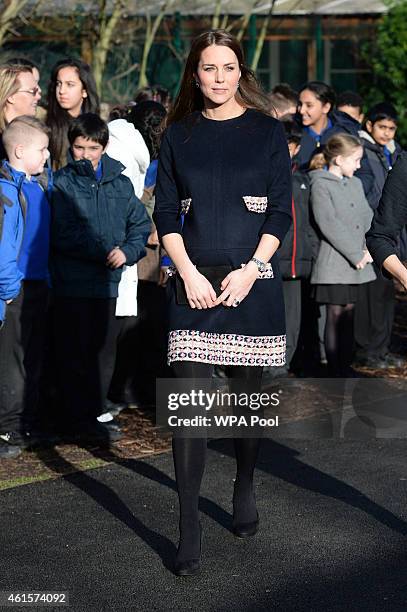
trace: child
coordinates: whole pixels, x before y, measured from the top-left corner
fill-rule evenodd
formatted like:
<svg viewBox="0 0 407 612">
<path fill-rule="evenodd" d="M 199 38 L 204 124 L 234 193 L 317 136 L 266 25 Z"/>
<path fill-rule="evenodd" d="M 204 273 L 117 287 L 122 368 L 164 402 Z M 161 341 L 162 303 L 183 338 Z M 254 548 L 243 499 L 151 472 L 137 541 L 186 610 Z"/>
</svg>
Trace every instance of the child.
<svg viewBox="0 0 407 612">
<path fill-rule="evenodd" d="M 357 347 L 356 359 L 358 364 L 378 369 L 395 366 L 403 366 L 403 360 L 390 352 L 391 336 L 394 318 L 395 302 L 395 295 L 393 281 L 378 274 L 376 280 L 363 287 L 355 314 L 355 335 Z M 373 187 L 366 196 L 371 207 L 374 211 L 378 206 L 386 178 L 401 151 L 401 147 L 394 141 L 396 133 L 398 117 L 395 109 L 390 103 L 382 102 L 372 107 L 367 113 L 365 125 L 365 130 L 359 132 L 369 163 L 371 180 Z M 403 230 L 401 237 L 401 244 L 406 245 L 406 234 Z"/>
<path fill-rule="evenodd" d="M 51 264 L 53 285 L 55 294 L 55 335 L 60 385 L 66 413 L 70 420 L 69 429 L 76 434 L 107 441 L 118 438 L 114 430 L 97 423 L 96 418 L 106 411 L 104 406 L 115 362 L 116 344 L 121 322 L 115 315 L 118 288 L 124 264 L 132 266 L 146 253 L 144 249 L 151 227 L 145 208 L 135 194 L 130 180 L 122 174 L 124 166 L 104 153 L 110 137 L 107 124 L 95 114 L 85 113 L 73 121 L 68 132 L 72 160 L 55 175 L 52 215 L 52 253 Z"/>
<path fill-rule="evenodd" d="M 2 226 L 0 249 L 0 319 L 5 323 L 0 335 L 0 456 L 16 455 L 34 439 L 26 436 L 27 431 L 32 431 L 35 426 L 38 403 L 40 378 L 43 358 L 48 289 L 49 222 L 50 214 L 47 194 L 50 183 L 48 171 L 41 177 L 48 156 L 48 129 L 38 120 L 30 116 L 19 116 L 9 123 L 3 133 L 3 142 L 8 159 L 1 167 L 0 173 Z M 25 229 L 23 233 L 23 216 L 25 220 Z"/>
<path fill-rule="evenodd" d="M 316 257 L 318 250 L 318 238 L 310 220 L 310 206 L 309 202 L 310 188 L 308 174 L 298 170 L 294 161 L 292 165 L 293 177 L 293 189 L 292 210 L 293 222 L 283 241 L 278 253 L 280 270 L 282 276 L 286 317 L 287 338 L 286 353 L 286 365 L 281 368 L 280 374 L 286 374 L 292 358 L 296 349 L 300 331 L 302 303 L 301 291 L 302 287 L 302 279 L 310 279 L 312 264 Z M 291 160 L 299 153 L 301 137 L 301 130 L 289 115 L 281 120 L 285 131 Z"/>
<path fill-rule="evenodd" d="M 363 109 L 363 100 L 361 96 L 355 92 L 351 91 L 345 91 L 338 95 L 337 102 L 337 110 L 341 112 L 345 113 L 354 119 L 358 124 L 362 124 L 364 118 Z"/>
<path fill-rule="evenodd" d="M 369 203 L 373 209 L 377 208 L 386 178 L 402 148 L 394 141 L 396 133 L 398 117 L 395 108 L 389 103 L 384 102 L 375 105 L 367 112 L 365 126 L 365 130 L 360 130 L 359 135 L 366 152 L 375 186 L 375 196 L 369 199 Z"/>
<path fill-rule="evenodd" d="M 325 348 L 330 375 L 336 377 L 349 375 L 353 349 L 353 320 L 354 308 L 358 295 L 358 285 L 374 280 L 375 274 L 371 265 L 372 260 L 366 248 L 364 235 L 370 226 L 372 212 L 364 195 L 361 181 L 352 175 L 360 166 L 363 150 L 361 143 L 357 138 L 346 134 L 336 134 L 329 139 L 323 151 L 328 169 L 311 171 L 311 199 L 313 212 L 321 234 L 321 244 L 310 282 L 316 285 L 315 297 L 318 303 L 327 304 L 327 314 L 325 330 Z"/>
</svg>

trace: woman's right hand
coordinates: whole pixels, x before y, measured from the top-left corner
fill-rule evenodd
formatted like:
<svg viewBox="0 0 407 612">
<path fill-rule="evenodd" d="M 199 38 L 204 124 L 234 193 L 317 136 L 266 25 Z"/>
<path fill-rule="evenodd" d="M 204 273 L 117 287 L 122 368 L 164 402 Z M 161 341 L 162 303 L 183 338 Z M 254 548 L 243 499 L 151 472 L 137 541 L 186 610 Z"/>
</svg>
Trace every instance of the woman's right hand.
<svg viewBox="0 0 407 612">
<path fill-rule="evenodd" d="M 217 298 L 215 291 L 210 283 L 195 267 L 191 267 L 188 271 L 183 273 L 182 277 L 184 284 L 188 301 L 191 308 L 204 309 L 215 307 L 215 302 Z"/>
</svg>

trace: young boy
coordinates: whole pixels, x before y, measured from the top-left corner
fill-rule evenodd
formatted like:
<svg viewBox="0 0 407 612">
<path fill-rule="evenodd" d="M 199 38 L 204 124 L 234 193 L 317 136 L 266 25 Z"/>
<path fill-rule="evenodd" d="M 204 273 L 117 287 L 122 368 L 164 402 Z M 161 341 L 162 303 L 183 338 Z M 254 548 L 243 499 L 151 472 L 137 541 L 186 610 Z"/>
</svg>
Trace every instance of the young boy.
<svg viewBox="0 0 407 612">
<path fill-rule="evenodd" d="M 338 95 L 337 100 L 337 110 L 345 113 L 351 117 L 360 125 L 362 124 L 364 118 L 363 109 L 363 100 L 361 96 L 355 92 L 351 91 L 345 91 Z"/>
<path fill-rule="evenodd" d="M 3 142 L 8 158 L 0 167 L 0 229 L 0 307 L 0 319 L 4 322 L 0 334 L 0 457 L 16 456 L 22 449 L 33 441 L 26 434 L 32 431 L 35 426 L 39 395 L 39 386 L 43 357 L 48 290 L 49 224 L 50 216 L 48 194 L 50 175 L 47 171 L 42 175 L 48 156 L 48 128 L 38 120 L 30 116 L 19 116 L 9 123 L 3 133 Z"/>
<path fill-rule="evenodd" d="M 361 285 L 360 295 L 355 310 L 355 336 L 357 347 L 357 355 L 356 360 L 358 364 L 381 369 L 389 367 L 399 367 L 403 365 L 403 360 L 390 352 L 391 335 L 394 318 L 395 298 L 393 281 L 384 277 L 377 269 L 377 279 L 371 282 Z M 359 133 L 368 159 L 374 189 L 367 196 L 370 205 L 374 210 L 378 207 L 384 185 L 388 174 L 401 151 L 401 147 L 394 140 L 396 135 L 398 118 L 396 110 L 390 103 L 382 102 L 372 107 L 366 114 L 365 130 Z M 404 232 L 402 239 L 406 240 Z"/>
<path fill-rule="evenodd" d="M 145 253 L 144 247 L 149 236 L 151 225 L 145 208 L 135 194 L 130 180 L 122 174 L 124 166 L 104 153 L 110 137 L 107 124 L 95 114 L 85 113 L 72 122 L 68 134 L 72 160 L 55 175 L 52 212 L 51 241 L 52 245 L 51 262 L 52 282 L 55 295 L 55 339 L 60 388 L 67 420 L 67 429 L 76 436 L 108 442 L 118 438 L 118 432 L 97 422 L 96 418 L 105 411 L 105 402 L 114 367 L 117 337 L 120 331 L 121 319 L 115 317 L 116 301 L 123 265 L 134 265 Z"/>
<path fill-rule="evenodd" d="M 318 250 L 318 239 L 310 221 L 310 209 L 309 202 L 310 192 L 308 175 L 298 170 L 293 161 L 292 165 L 293 177 L 293 189 L 292 210 L 293 222 L 278 252 L 280 270 L 283 281 L 283 288 L 286 313 L 287 342 L 286 355 L 286 365 L 276 374 L 283 375 L 288 373 L 289 366 L 296 349 L 300 332 L 302 313 L 302 280 L 310 278 L 313 260 L 315 260 Z M 289 115 L 281 120 L 285 131 L 291 159 L 293 160 L 299 151 L 302 131 Z"/>
<path fill-rule="evenodd" d="M 394 140 L 396 135 L 398 118 L 396 110 L 390 103 L 382 102 L 372 107 L 366 115 L 365 130 L 360 131 L 359 135 L 363 143 L 372 173 L 372 179 L 375 184 L 375 196 L 374 200 L 370 199 L 369 202 L 373 209 L 377 208 L 383 187 L 388 174 L 401 151 L 401 147 Z"/>
</svg>

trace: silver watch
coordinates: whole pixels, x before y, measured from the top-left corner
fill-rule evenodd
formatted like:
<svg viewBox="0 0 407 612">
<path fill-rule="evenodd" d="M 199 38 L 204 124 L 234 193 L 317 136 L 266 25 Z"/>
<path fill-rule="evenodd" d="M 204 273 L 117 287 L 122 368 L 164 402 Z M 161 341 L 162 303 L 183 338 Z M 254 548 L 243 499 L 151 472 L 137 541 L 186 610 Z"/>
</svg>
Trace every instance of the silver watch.
<svg viewBox="0 0 407 612">
<path fill-rule="evenodd" d="M 266 271 L 266 263 L 254 257 L 253 257 L 249 260 L 252 261 L 256 264 L 259 273 Z"/>
</svg>

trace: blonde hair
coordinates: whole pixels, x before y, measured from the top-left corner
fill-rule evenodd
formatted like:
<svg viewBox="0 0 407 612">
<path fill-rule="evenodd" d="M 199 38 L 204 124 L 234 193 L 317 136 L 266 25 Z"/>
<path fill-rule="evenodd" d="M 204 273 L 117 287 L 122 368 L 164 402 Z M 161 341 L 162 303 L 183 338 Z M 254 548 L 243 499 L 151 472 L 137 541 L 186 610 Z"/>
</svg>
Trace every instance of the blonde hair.
<svg viewBox="0 0 407 612">
<path fill-rule="evenodd" d="M 347 157 L 363 146 L 361 142 L 357 137 L 344 133 L 340 133 L 334 135 L 328 139 L 323 149 L 323 154 L 327 165 L 331 165 L 336 157 L 341 156 Z"/>
<path fill-rule="evenodd" d="M 8 98 L 16 93 L 20 87 L 19 76 L 22 73 L 27 72 L 31 73 L 32 69 L 28 66 L 5 64 L 0 67 L 0 133 L 3 132 L 7 124 L 5 113 Z"/>
<path fill-rule="evenodd" d="M 31 116 L 23 115 L 13 119 L 5 128 L 2 137 L 4 149 L 9 157 L 14 147 L 15 147 L 19 144 L 27 145 L 31 143 L 35 136 L 40 133 L 49 136 L 50 130 L 42 121 Z"/>
</svg>

